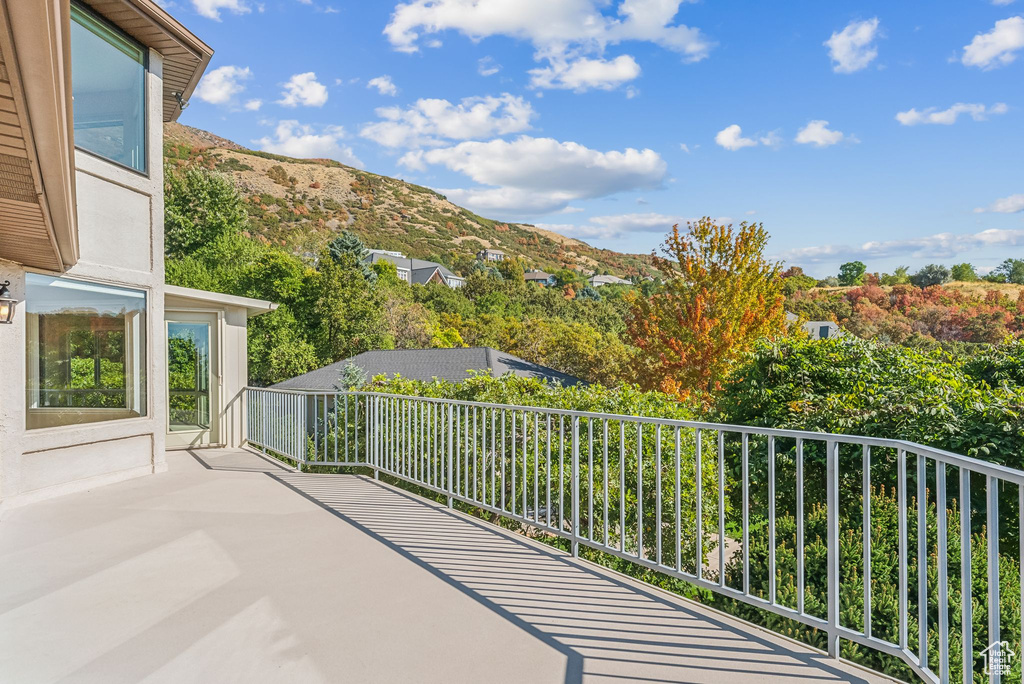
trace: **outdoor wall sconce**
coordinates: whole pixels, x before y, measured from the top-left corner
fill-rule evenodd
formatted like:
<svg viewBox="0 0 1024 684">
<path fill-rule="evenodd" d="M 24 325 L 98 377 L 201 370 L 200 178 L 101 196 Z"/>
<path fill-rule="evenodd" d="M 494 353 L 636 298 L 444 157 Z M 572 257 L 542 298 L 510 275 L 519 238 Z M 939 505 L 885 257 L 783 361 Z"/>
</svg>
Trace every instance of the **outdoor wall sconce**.
<svg viewBox="0 0 1024 684">
<path fill-rule="evenodd" d="M 10 281 L 6 281 L 0 284 L 0 324 L 9 324 L 13 323 L 16 305 L 16 300 L 7 298 Z"/>
</svg>

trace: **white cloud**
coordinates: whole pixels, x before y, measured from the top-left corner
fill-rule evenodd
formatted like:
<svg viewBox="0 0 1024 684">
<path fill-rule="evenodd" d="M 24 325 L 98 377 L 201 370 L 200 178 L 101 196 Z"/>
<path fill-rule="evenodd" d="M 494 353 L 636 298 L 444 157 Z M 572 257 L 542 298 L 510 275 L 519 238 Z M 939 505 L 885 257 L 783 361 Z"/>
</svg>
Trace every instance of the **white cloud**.
<svg viewBox="0 0 1024 684">
<path fill-rule="evenodd" d="M 656 233 L 667 234 L 675 224 L 683 224 L 694 219 L 655 213 L 633 213 L 629 214 L 596 216 L 588 218 L 588 223 L 582 225 L 574 224 L 537 224 L 538 227 L 571 237 L 586 239 L 614 239 L 637 233 Z"/>
<path fill-rule="evenodd" d="M 975 213 L 991 212 L 1000 213 L 1015 213 L 1024 212 L 1024 194 L 1016 194 L 997 200 L 987 208 L 980 208 L 974 209 Z"/>
<path fill-rule="evenodd" d="M 688 154 L 692 152 L 691 148 L 685 143 L 680 143 L 680 149 L 684 152 Z"/>
<path fill-rule="evenodd" d="M 797 261 L 807 263 L 840 261 L 851 259 L 901 257 L 924 258 L 949 258 L 981 248 L 998 246 L 1017 247 L 1024 246 L 1024 230 L 1006 230 L 991 229 L 971 234 L 942 233 L 918 238 L 882 241 L 871 241 L 858 245 L 828 245 L 793 249 L 781 253 L 779 257 L 787 261 Z"/>
<path fill-rule="evenodd" d="M 846 140 L 850 142 L 858 142 L 857 138 L 828 128 L 828 121 L 824 120 L 812 120 L 808 124 L 798 131 L 795 141 L 800 144 L 812 144 L 818 147 L 827 147 Z"/>
<path fill-rule="evenodd" d="M 758 142 L 750 138 L 746 138 L 742 136 L 742 130 L 739 125 L 733 124 L 718 132 L 715 137 L 715 142 L 720 146 L 731 151 L 736 151 L 745 147 L 757 146 Z"/>
<path fill-rule="evenodd" d="M 360 135 L 387 147 L 396 148 L 413 148 L 442 145 L 444 140 L 465 140 L 487 138 L 528 130 L 535 113 L 530 103 L 522 98 L 505 93 L 500 96 L 470 97 L 455 105 L 445 99 L 421 99 L 405 109 L 398 107 L 379 108 L 375 111 L 384 120 L 363 126 Z"/>
<path fill-rule="evenodd" d="M 244 105 L 244 109 L 248 111 L 257 111 L 261 108 L 262 104 L 262 100 L 258 99 L 251 99 L 246 101 Z"/>
<path fill-rule="evenodd" d="M 242 14 L 249 13 L 251 9 L 244 0 L 192 0 L 192 3 L 197 13 L 208 18 L 219 21 L 220 19 L 220 10 L 226 10 L 235 14 Z"/>
<path fill-rule="evenodd" d="M 396 96 L 398 92 L 397 88 L 389 75 L 382 75 L 369 80 L 367 84 L 367 88 L 376 88 L 380 95 Z"/>
<path fill-rule="evenodd" d="M 397 6 L 384 32 L 394 49 L 405 52 L 417 52 L 421 36 L 450 30 L 459 32 L 475 41 L 499 35 L 530 42 L 534 48 L 536 61 L 548 62 L 534 77 L 536 87 L 583 89 L 592 81 L 602 84 L 626 81 L 625 74 L 640 71 L 633 58 L 625 55 L 609 60 L 603 59 L 606 47 L 629 41 L 650 42 L 680 54 L 687 63 L 705 59 L 713 45 L 698 29 L 674 22 L 683 0 L 536 0 L 410 0 Z M 616 13 L 603 11 L 615 5 Z M 578 85 L 565 85 L 575 80 Z"/>
<path fill-rule="evenodd" d="M 478 73 L 483 76 L 490 76 L 497 73 L 502 69 L 501 65 L 496 63 L 493 57 L 486 56 L 478 60 Z"/>
<path fill-rule="evenodd" d="M 850 22 L 841 32 L 834 32 L 824 44 L 829 48 L 829 56 L 833 62 L 833 70 L 837 73 L 852 73 L 865 68 L 876 58 L 878 53 L 875 42 L 879 35 L 879 21 L 876 17 L 869 20 Z"/>
<path fill-rule="evenodd" d="M 317 133 L 312 126 L 302 124 L 294 120 L 283 120 L 278 123 L 273 136 L 268 136 L 252 141 L 265 151 L 301 159 L 316 158 L 328 158 L 353 166 L 362 168 L 363 164 L 355 155 L 350 147 L 339 144 L 346 134 L 341 126 L 327 126 Z"/>
<path fill-rule="evenodd" d="M 992 0 L 992 4 L 998 6 L 1006 6 L 1011 4 L 1016 0 Z"/>
<path fill-rule="evenodd" d="M 307 72 L 293 75 L 285 85 L 282 94 L 282 99 L 276 102 L 287 107 L 295 107 L 299 105 L 314 107 L 322 106 L 327 102 L 328 96 L 327 88 L 316 80 L 315 72 Z"/>
<path fill-rule="evenodd" d="M 601 152 L 573 142 L 561 142 L 553 139 L 521 136 L 513 141 L 464 142 L 452 147 L 406 153 L 399 163 L 411 169 L 422 169 L 429 165 L 439 165 L 466 175 L 480 187 L 442 191 L 452 200 L 480 210 L 522 214 L 542 214 L 562 210 L 575 200 L 597 198 L 628 190 L 657 188 L 666 175 L 666 163 L 651 149 Z"/>
<path fill-rule="evenodd" d="M 907 111 L 897 113 L 896 118 L 902 125 L 911 126 L 921 124 L 935 124 L 950 125 L 956 122 L 961 114 L 966 114 L 976 121 L 984 121 L 991 114 L 1005 114 L 1008 110 L 1007 104 L 998 103 L 988 108 L 982 104 L 956 103 L 947 109 L 940 112 L 936 106 L 919 111 L 913 108 Z"/>
<path fill-rule="evenodd" d="M 235 95 L 242 92 L 245 87 L 241 82 L 249 79 L 252 75 L 249 68 L 230 65 L 216 68 L 205 74 L 195 91 L 196 97 L 205 102 L 213 104 L 225 104 L 231 101 Z"/>
<path fill-rule="evenodd" d="M 530 70 L 531 80 L 530 87 L 546 89 L 564 89 L 582 92 L 592 89 L 611 90 L 626 82 L 636 79 L 640 74 L 641 70 L 639 65 L 631 55 L 621 55 L 611 60 L 581 57 L 570 61 L 559 57 L 552 58 L 547 67 Z"/>
<path fill-rule="evenodd" d="M 986 70 L 1009 64 L 1016 59 L 1016 52 L 1024 47 L 1024 16 L 1015 16 L 996 22 L 992 30 L 986 33 L 976 35 L 969 45 L 965 46 L 961 61 L 965 66 L 976 66 Z"/>
</svg>

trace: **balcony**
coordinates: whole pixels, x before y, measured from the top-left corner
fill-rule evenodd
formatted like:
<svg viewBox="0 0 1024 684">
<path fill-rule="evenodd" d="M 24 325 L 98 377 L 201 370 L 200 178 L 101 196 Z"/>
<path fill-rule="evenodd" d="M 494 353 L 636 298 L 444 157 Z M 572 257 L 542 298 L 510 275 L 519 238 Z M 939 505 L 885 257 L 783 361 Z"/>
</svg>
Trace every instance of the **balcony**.
<svg viewBox="0 0 1024 684">
<path fill-rule="evenodd" d="M 116 484 L 11 511 L 0 526 L 0 680 L 15 682 L 97 681 L 108 682 L 407 682 L 768 681 L 779 677 L 836 681 L 880 681 L 874 676 L 795 643 L 600 568 L 520 536 L 364 476 L 297 473 L 248 451 L 170 452 L 168 473 Z"/>
<path fill-rule="evenodd" d="M 929 682 L 983 677 L 983 649 L 1003 639 L 1016 652 L 1020 633 L 1019 602 L 999 600 L 1024 589 L 1017 566 L 1023 473 L 905 442 L 367 393 L 314 394 L 249 389 L 247 436 L 255 451 L 172 452 L 169 472 L 10 511 L 0 527 L 0 668 L 13 681 L 559 681 L 889 681 L 836 656 L 870 651 L 891 672 Z M 701 600 L 802 636 L 823 649 L 817 650 L 615 571 L 705 590 Z M 961 559 L 959 540 L 973 550 Z"/>
</svg>

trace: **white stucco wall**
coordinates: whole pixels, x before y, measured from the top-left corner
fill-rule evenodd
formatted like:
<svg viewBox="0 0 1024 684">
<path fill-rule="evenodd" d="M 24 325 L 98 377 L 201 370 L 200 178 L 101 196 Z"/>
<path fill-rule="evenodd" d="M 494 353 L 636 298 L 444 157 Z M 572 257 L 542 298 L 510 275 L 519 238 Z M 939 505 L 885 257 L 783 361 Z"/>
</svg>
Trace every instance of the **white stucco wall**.
<svg viewBox="0 0 1024 684">
<path fill-rule="evenodd" d="M 145 417 L 73 426 L 26 430 L 25 385 L 26 371 L 25 306 L 19 305 L 14 324 L 0 326 L 0 509 L 64 493 L 165 469 L 164 442 L 166 395 L 163 293 L 164 275 L 163 241 L 162 62 L 159 54 L 150 50 L 147 96 L 148 174 L 140 174 L 81 151 L 75 151 L 78 221 L 81 258 L 65 275 L 147 291 L 147 412 Z M 25 295 L 25 270 L 14 264 L 0 262 L 0 281 L 11 279 L 11 295 L 23 303 Z"/>
</svg>

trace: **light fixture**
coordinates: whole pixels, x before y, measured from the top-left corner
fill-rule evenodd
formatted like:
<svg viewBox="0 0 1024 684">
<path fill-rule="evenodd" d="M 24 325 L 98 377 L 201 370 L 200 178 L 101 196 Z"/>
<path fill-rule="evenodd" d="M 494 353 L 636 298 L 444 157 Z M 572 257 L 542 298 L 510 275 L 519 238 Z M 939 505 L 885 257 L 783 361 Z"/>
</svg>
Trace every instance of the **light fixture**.
<svg viewBox="0 0 1024 684">
<path fill-rule="evenodd" d="M 183 94 L 180 92 L 173 92 L 172 94 L 181 110 L 184 111 L 189 105 L 189 101 L 183 99 Z"/>
<path fill-rule="evenodd" d="M 6 281 L 0 284 L 0 324 L 9 324 L 13 322 L 16 304 L 16 300 L 12 299 L 6 297 L 10 281 Z"/>
</svg>

